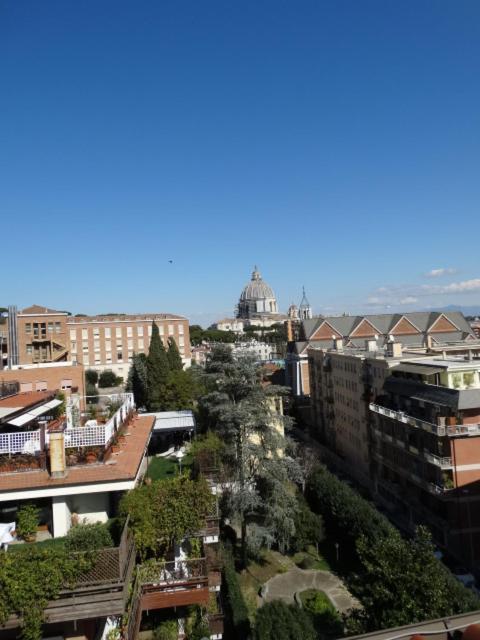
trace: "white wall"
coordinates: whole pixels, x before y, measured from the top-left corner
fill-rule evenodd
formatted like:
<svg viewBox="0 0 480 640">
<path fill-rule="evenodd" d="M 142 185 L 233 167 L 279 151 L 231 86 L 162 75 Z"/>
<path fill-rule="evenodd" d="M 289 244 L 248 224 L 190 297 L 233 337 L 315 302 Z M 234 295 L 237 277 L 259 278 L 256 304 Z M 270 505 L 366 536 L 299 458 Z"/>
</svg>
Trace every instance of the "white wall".
<svg viewBox="0 0 480 640">
<path fill-rule="evenodd" d="M 69 497 L 69 505 L 71 513 L 77 514 L 80 522 L 86 521 L 87 523 L 106 522 L 109 516 L 109 506 L 110 502 L 108 493 L 87 493 Z"/>
<path fill-rule="evenodd" d="M 71 526 L 71 512 L 68 503 L 68 498 L 63 496 L 52 497 L 52 510 L 53 532 L 53 537 L 61 537 L 66 535 Z"/>
</svg>

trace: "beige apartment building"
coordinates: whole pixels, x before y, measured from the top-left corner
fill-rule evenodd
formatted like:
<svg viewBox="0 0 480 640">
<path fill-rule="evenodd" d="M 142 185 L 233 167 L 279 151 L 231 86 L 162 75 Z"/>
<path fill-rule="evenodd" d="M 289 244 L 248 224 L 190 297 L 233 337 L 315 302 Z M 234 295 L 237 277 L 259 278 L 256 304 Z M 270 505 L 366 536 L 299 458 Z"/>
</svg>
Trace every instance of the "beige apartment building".
<svg viewBox="0 0 480 640">
<path fill-rule="evenodd" d="M 188 320 L 182 316 L 162 313 L 127 315 L 123 314 L 103 316 L 72 316 L 63 311 L 58 311 L 37 305 L 33 305 L 19 312 L 10 307 L 8 318 L 8 342 L 9 366 L 54 362 L 71 361 L 99 371 L 110 369 L 125 379 L 134 353 L 148 353 L 153 321 L 158 325 L 160 335 L 165 345 L 171 336 L 175 340 L 185 366 L 190 366 L 191 356 Z"/>
</svg>

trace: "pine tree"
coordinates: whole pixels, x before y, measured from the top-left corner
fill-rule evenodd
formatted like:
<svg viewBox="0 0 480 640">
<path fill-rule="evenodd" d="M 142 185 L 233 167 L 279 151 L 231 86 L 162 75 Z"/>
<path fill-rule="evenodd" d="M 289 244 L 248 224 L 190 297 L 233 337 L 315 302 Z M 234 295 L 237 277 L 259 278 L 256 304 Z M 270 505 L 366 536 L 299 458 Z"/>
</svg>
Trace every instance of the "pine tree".
<svg viewBox="0 0 480 640">
<path fill-rule="evenodd" d="M 170 371 L 179 371 L 183 370 L 183 364 L 175 339 L 172 337 L 168 337 L 168 350 L 167 354 L 170 367 Z"/>
<path fill-rule="evenodd" d="M 273 417 L 268 398 L 269 393 L 280 394 L 284 389 L 272 386 L 267 390 L 261 385 L 260 370 L 251 356 L 234 357 L 230 347 L 218 345 L 213 351 L 205 369 L 205 378 L 211 392 L 201 398 L 200 406 L 211 429 L 218 433 L 226 445 L 225 461 L 230 468 L 233 480 L 230 491 L 224 494 L 224 506 L 241 521 L 241 529 L 243 564 L 246 565 L 247 551 L 247 532 L 250 549 L 254 552 L 262 547 L 276 542 L 282 550 L 287 548 L 295 533 L 294 525 L 296 501 L 291 489 L 290 480 L 301 480 L 301 472 L 291 457 L 283 455 L 288 442 L 273 425 L 278 416 Z"/>
<path fill-rule="evenodd" d="M 146 362 L 148 391 L 147 396 L 147 407 L 149 411 L 162 411 L 165 391 L 169 376 L 170 370 L 168 356 L 160 336 L 158 327 L 154 321 L 152 323 L 152 332 L 149 351 Z"/>
</svg>

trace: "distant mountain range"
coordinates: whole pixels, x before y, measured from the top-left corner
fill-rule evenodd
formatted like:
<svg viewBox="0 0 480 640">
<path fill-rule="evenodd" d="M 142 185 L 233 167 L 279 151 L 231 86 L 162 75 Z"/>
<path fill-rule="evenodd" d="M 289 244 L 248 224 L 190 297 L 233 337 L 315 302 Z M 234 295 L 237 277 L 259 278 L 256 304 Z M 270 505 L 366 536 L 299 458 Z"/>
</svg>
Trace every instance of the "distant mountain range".
<svg viewBox="0 0 480 640">
<path fill-rule="evenodd" d="M 458 311 L 462 312 L 466 316 L 480 316 L 480 306 L 473 306 L 451 305 L 446 305 L 446 306 L 433 309 L 430 310 L 435 311 Z"/>
</svg>

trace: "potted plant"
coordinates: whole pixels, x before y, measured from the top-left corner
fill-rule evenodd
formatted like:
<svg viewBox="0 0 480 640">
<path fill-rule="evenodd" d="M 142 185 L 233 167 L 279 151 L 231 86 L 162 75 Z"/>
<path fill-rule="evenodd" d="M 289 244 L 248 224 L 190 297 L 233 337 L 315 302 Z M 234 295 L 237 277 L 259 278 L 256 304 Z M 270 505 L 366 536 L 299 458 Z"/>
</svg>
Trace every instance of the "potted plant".
<svg viewBox="0 0 480 640">
<path fill-rule="evenodd" d="M 87 464 L 91 464 L 97 462 L 98 458 L 98 456 L 97 452 L 93 447 L 92 449 L 88 449 L 86 452 L 86 456 L 85 456 Z"/>
<path fill-rule="evenodd" d="M 36 534 L 39 523 L 39 510 L 34 504 L 26 504 L 18 509 L 17 516 L 17 523 L 16 530 L 21 537 L 27 542 L 34 542 L 36 538 Z"/>
</svg>

